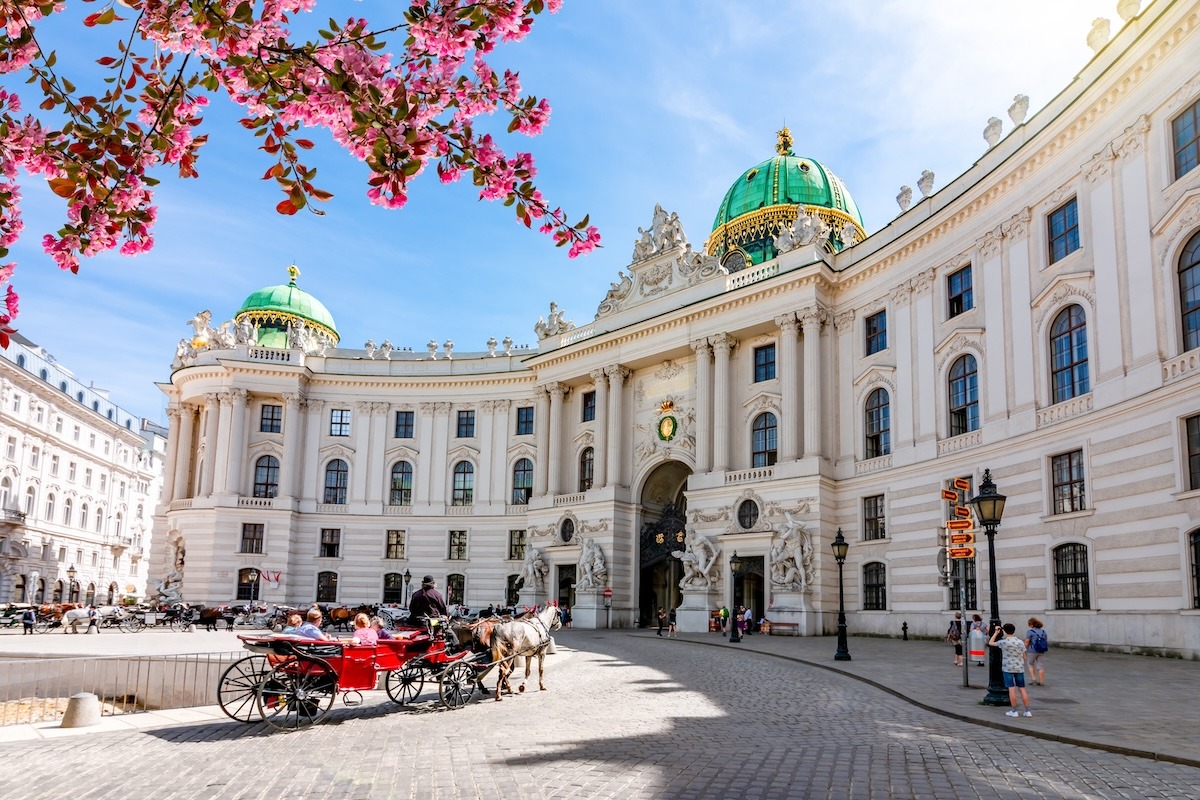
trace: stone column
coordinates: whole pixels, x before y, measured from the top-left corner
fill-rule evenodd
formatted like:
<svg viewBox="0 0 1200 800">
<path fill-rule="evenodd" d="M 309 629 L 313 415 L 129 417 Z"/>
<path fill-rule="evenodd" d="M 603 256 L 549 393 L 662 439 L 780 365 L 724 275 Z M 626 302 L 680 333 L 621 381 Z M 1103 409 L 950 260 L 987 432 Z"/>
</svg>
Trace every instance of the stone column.
<svg viewBox="0 0 1200 800">
<path fill-rule="evenodd" d="M 414 475 L 414 492 L 416 505 L 426 505 L 430 503 L 433 478 L 433 429 L 434 403 L 419 403 L 416 423 L 418 436 L 420 460 Z"/>
<path fill-rule="evenodd" d="M 696 414 L 696 461 L 698 473 L 705 473 L 712 469 L 712 380 L 711 348 L 707 339 L 700 339 L 689 343 L 695 355 L 697 371 L 695 406 Z"/>
<path fill-rule="evenodd" d="M 304 464 L 305 474 L 302 494 L 303 498 L 319 502 L 323 501 L 322 480 L 322 467 L 319 456 L 325 400 L 309 399 L 304 446 Z"/>
<path fill-rule="evenodd" d="M 299 393 L 285 393 L 283 397 L 285 404 L 283 424 L 283 452 L 280 462 L 279 485 L 279 494 L 284 497 L 293 498 L 297 493 L 296 481 L 303 461 L 302 454 L 299 449 L 300 433 L 303 422 L 301 411 Z"/>
<path fill-rule="evenodd" d="M 547 494 L 549 457 L 550 448 L 549 441 L 549 409 L 548 395 L 545 387 L 536 387 L 535 392 L 535 429 L 538 454 L 535 464 L 533 496 L 541 497 Z"/>
<path fill-rule="evenodd" d="M 222 491 L 228 494 L 241 494 L 244 487 L 243 465 L 246 446 L 246 420 L 248 392 L 244 389 L 235 388 L 228 393 L 231 399 L 230 426 L 227 447 L 228 470 Z"/>
<path fill-rule="evenodd" d="M 799 453 L 799 443 L 800 417 L 796 379 L 798 371 L 797 322 L 793 314 L 786 314 L 774 320 L 780 331 L 780 350 L 777 362 L 778 376 L 781 394 L 781 410 L 779 452 L 779 461 L 794 461 Z"/>
<path fill-rule="evenodd" d="M 614 365 L 605 369 L 610 388 L 608 405 L 610 410 L 609 424 L 607 428 L 608 446 L 607 485 L 627 486 L 628 482 L 624 468 L 626 461 L 623 451 L 623 444 L 625 440 L 623 433 L 623 420 L 625 383 L 629 375 L 629 370 L 619 365 Z"/>
<path fill-rule="evenodd" d="M 550 412 L 548 445 L 549 449 L 548 480 L 548 493 L 553 496 L 560 494 L 562 485 L 561 450 L 562 409 L 566 388 L 561 384 L 556 382 L 548 385 L 547 390 L 550 396 Z"/>
<path fill-rule="evenodd" d="M 172 500 L 186 499 L 190 494 L 194 448 L 193 443 L 195 419 L 196 415 L 195 411 L 189 404 L 180 404 L 178 411 L 179 419 L 178 429 L 171 438 L 177 442 L 174 463 L 173 492 L 170 496 Z"/>
<path fill-rule="evenodd" d="M 204 497 L 210 496 L 213 490 L 215 461 L 219 460 L 217 439 L 218 417 L 218 399 L 216 394 L 207 394 L 204 400 L 204 445 L 205 449 L 204 468 L 201 477 L 199 496 Z"/>
<path fill-rule="evenodd" d="M 736 339 L 727 334 L 721 334 L 711 340 L 715 356 L 713 418 L 713 471 L 725 471 L 729 469 L 729 420 L 730 360 L 731 352 L 736 345 Z"/>
<path fill-rule="evenodd" d="M 179 404 L 173 401 L 169 405 L 167 410 L 168 422 L 168 434 L 167 449 L 164 455 L 164 466 L 162 496 L 167 503 L 175 498 L 174 491 L 179 477 L 177 461 L 180 448 L 179 435 L 180 431 L 181 409 Z"/>
<path fill-rule="evenodd" d="M 211 472 L 212 479 L 211 492 L 222 493 L 228 492 L 231 445 L 230 436 L 232 425 L 231 421 L 232 413 L 232 393 L 227 390 L 217 393 L 219 406 L 215 450 L 210 442 L 206 447 L 206 451 L 217 456 Z"/>
<path fill-rule="evenodd" d="M 596 401 L 595 440 L 594 479 L 593 484 L 594 488 L 601 488 L 607 484 L 608 442 L 607 435 L 608 413 L 608 379 L 603 369 L 591 371 L 590 376 L 595 383 Z"/>
<path fill-rule="evenodd" d="M 368 450 L 366 462 L 366 503 L 379 506 L 383 501 L 383 488 L 388 477 L 385 473 L 384 458 L 387 442 L 386 424 L 390 407 L 388 403 L 370 403 L 370 426 L 367 446 Z"/>
<path fill-rule="evenodd" d="M 815 307 L 801 311 L 799 317 L 803 329 L 804 347 L 804 432 L 803 452 L 805 457 L 819 456 L 822 451 L 820 436 L 822 413 L 820 385 L 821 368 L 820 353 L 820 328 L 824 318 L 824 311 Z"/>
</svg>

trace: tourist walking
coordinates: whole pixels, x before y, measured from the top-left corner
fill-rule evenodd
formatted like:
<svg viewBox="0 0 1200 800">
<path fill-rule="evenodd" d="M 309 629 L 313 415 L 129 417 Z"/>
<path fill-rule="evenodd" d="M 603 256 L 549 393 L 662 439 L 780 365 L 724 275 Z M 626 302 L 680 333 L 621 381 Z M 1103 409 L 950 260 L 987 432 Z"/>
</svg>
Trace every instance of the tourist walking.
<svg viewBox="0 0 1200 800">
<path fill-rule="evenodd" d="M 32 607 L 26 609 L 22 614 L 21 618 L 23 626 L 23 630 L 24 634 L 30 635 L 34 634 L 34 627 L 36 620 L 36 613 Z"/>
<path fill-rule="evenodd" d="M 1028 621 L 1029 628 L 1026 634 L 1025 643 L 1027 650 L 1027 664 L 1031 680 L 1034 685 L 1044 686 L 1045 655 L 1048 651 L 1048 637 L 1041 620 L 1032 616 Z"/>
<path fill-rule="evenodd" d="M 723 605 L 719 611 L 719 619 L 720 629 L 722 634 L 727 634 L 728 632 L 727 628 L 730 616 L 729 608 Z"/>
<path fill-rule="evenodd" d="M 666 619 L 665 611 L 663 607 L 659 607 L 657 613 L 657 634 L 660 638 L 663 634 L 663 630 Z"/>
<path fill-rule="evenodd" d="M 744 625 L 744 635 L 751 635 L 753 624 L 753 619 L 752 610 L 749 608 L 745 608 L 743 613 Z"/>
<path fill-rule="evenodd" d="M 1029 698 L 1025 686 L 1025 657 L 1026 651 L 1025 642 L 1015 636 L 1015 626 L 1011 623 L 1005 623 L 1003 627 L 993 632 L 988 644 L 1000 649 L 1002 656 L 1002 667 L 1005 685 L 1008 690 L 1011 709 L 1006 712 L 1006 716 L 1015 717 L 1020 716 L 1017 705 L 1018 690 L 1023 704 L 1025 717 L 1032 717 Z"/>
<path fill-rule="evenodd" d="M 954 666 L 962 666 L 964 662 L 963 645 L 963 622 L 961 612 L 955 612 L 954 617 L 951 621 L 945 636 L 945 641 L 953 645 L 955 657 Z"/>
<path fill-rule="evenodd" d="M 672 608 L 668 614 L 668 638 L 677 638 L 677 622 L 676 609 Z"/>
</svg>

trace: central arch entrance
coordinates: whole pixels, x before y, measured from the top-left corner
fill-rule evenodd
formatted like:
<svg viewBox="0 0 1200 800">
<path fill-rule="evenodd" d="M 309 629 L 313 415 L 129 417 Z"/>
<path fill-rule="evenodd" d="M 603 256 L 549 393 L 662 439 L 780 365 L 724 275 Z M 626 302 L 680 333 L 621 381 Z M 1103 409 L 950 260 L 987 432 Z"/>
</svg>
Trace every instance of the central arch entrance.
<svg viewBox="0 0 1200 800">
<path fill-rule="evenodd" d="M 642 524 L 639 536 L 639 564 L 638 625 L 644 627 L 654 624 L 658 607 L 668 610 L 679 605 L 681 599 L 678 585 L 682 576 L 682 564 L 670 554 L 683 547 L 686 518 L 686 488 L 691 469 L 679 461 L 667 461 L 654 469 L 647 478 L 643 486 L 640 499 Z"/>
</svg>

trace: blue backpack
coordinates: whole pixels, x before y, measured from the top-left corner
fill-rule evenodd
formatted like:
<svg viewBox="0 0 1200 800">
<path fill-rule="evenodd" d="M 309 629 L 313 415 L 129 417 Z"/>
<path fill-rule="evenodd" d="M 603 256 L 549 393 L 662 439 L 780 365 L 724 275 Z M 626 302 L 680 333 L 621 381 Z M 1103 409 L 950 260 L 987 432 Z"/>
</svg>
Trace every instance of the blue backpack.
<svg viewBox="0 0 1200 800">
<path fill-rule="evenodd" d="M 1048 651 L 1048 638 L 1044 630 L 1040 629 L 1031 629 L 1031 648 L 1034 653 L 1044 653 Z"/>
</svg>

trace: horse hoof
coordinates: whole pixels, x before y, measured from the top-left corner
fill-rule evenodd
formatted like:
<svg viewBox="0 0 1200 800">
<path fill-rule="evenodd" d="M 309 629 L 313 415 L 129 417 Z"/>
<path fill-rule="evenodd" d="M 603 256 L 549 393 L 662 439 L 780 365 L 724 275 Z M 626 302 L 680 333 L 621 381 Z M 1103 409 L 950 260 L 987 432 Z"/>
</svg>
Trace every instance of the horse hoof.
<svg viewBox="0 0 1200 800">
<path fill-rule="evenodd" d="M 522 693 L 524 692 L 526 687 L 522 684 L 519 688 L 518 690 L 521 694 Z"/>
</svg>

